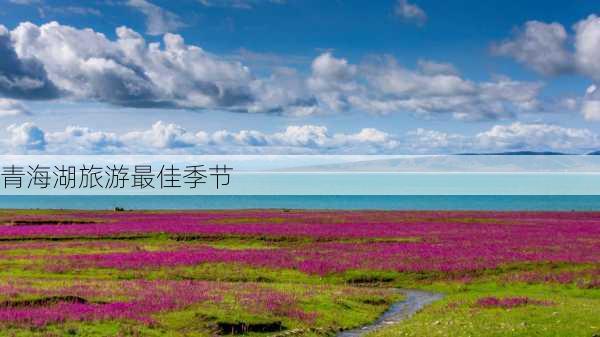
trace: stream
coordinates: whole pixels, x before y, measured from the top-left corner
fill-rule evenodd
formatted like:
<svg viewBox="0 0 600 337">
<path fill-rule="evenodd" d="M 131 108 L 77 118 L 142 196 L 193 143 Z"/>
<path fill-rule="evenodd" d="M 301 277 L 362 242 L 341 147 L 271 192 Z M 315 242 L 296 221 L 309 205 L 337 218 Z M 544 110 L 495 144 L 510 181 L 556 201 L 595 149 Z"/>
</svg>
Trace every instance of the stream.
<svg viewBox="0 0 600 337">
<path fill-rule="evenodd" d="M 373 323 L 356 329 L 342 331 L 337 334 L 336 337 L 361 337 L 367 333 L 375 331 L 381 328 L 401 321 L 408 318 L 429 304 L 442 298 L 443 294 L 415 290 L 397 289 L 407 297 L 402 301 L 395 303 Z"/>
</svg>

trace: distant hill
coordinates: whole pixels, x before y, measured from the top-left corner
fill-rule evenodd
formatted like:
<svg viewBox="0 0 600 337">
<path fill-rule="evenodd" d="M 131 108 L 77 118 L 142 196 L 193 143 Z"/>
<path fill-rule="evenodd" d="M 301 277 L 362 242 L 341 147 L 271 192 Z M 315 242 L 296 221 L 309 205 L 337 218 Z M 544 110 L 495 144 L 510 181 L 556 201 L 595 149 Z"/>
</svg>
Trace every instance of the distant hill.
<svg viewBox="0 0 600 337">
<path fill-rule="evenodd" d="M 600 150 L 596 151 L 594 151 L 587 154 L 588 155 L 600 155 Z"/>
<path fill-rule="evenodd" d="M 341 161 L 337 163 L 331 163 L 320 165 L 312 165 L 283 168 L 277 171 L 294 172 L 405 172 L 409 173 L 424 172 L 491 172 L 495 173 L 502 172 L 600 172 L 600 156 L 595 159 L 590 156 L 580 155 L 566 155 L 562 153 L 549 151 L 545 152 L 519 151 L 500 154 L 457 155 L 393 156 L 389 159 L 385 157 L 368 160 L 368 157 L 359 158 L 355 161 Z M 535 161 L 527 155 L 535 155 Z"/>
<path fill-rule="evenodd" d="M 542 155 L 546 156 L 551 155 L 570 155 L 566 153 L 565 153 L 549 151 L 509 151 L 509 152 L 487 153 L 462 153 L 458 155 Z M 595 152 L 597 153 L 590 153 L 592 154 L 596 154 L 600 155 L 600 151 Z"/>
</svg>

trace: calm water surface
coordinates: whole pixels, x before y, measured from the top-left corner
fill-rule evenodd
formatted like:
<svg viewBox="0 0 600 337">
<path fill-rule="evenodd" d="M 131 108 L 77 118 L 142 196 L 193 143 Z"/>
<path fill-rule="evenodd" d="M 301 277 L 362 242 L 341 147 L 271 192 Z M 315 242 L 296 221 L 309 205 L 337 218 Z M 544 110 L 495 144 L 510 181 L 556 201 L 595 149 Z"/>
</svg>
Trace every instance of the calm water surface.
<svg viewBox="0 0 600 337">
<path fill-rule="evenodd" d="M 112 209 L 117 206 L 132 209 L 242 209 L 265 208 L 322 209 L 344 209 L 349 210 L 360 209 L 403 210 L 560 210 L 566 211 L 573 210 L 600 210 L 600 196 L 590 195 L 579 196 L 575 195 L 536 195 L 532 196 L 522 195 L 503 195 L 499 196 L 479 195 L 462 196 L 458 195 L 445 196 L 409 195 L 388 196 L 352 195 L 335 196 L 329 195 L 307 196 L 270 196 L 266 195 L 254 196 L 245 195 L 201 196 L 174 196 L 0 196 L 0 208 L 53 209 Z"/>
</svg>

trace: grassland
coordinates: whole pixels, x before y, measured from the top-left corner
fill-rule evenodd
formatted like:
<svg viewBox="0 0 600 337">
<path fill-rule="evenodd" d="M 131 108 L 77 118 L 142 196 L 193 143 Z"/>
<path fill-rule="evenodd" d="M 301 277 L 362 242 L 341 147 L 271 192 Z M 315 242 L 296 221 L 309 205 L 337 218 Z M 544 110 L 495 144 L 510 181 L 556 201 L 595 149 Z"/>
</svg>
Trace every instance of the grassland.
<svg viewBox="0 0 600 337">
<path fill-rule="evenodd" d="M 393 303 L 404 299 L 396 288 L 411 288 L 443 293 L 444 297 L 403 322 L 377 330 L 369 336 L 594 336 L 600 334 L 600 213 L 559 212 L 439 212 L 309 211 L 270 210 L 181 212 L 103 212 L 5 210 L 0 213 L 0 336 L 202 336 L 227 335 L 274 336 L 333 336 L 337 332 L 371 323 Z"/>
</svg>

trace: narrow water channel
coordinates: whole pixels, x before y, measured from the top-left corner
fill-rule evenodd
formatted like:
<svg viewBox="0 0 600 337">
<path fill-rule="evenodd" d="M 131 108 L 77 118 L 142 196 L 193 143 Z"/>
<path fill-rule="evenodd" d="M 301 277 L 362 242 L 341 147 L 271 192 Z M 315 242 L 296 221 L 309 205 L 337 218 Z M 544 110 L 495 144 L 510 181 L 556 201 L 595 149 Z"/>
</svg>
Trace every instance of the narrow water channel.
<svg viewBox="0 0 600 337">
<path fill-rule="evenodd" d="M 359 328 L 339 332 L 336 336 L 339 337 L 360 337 L 370 332 L 375 331 L 381 328 L 401 321 L 408 318 L 426 306 L 442 298 L 443 294 L 415 290 L 399 289 L 399 291 L 405 294 L 405 299 L 395 303 L 373 323 Z"/>
</svg>

